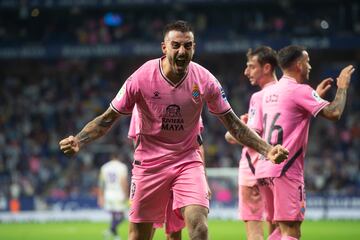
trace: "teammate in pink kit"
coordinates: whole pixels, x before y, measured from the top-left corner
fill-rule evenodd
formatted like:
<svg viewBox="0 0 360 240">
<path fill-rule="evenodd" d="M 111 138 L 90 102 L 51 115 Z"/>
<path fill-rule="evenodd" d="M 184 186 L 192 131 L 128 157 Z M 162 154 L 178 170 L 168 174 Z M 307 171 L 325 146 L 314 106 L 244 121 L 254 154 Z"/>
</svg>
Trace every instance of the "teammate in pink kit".
<svg viewBox="0 0 360 240">
<path fill-rule="evenodd" d="M 246 232 L 248 240 L 259 240 L 263 239 L 264 234 L 262 222 L 265 217 L 265 208 L 263 198 L 260 193 L 255 174 L 259 156 L 257 152 L 250 148 L 245 146 L 242 151 L 242 155 L 239 164 L 239 218 L 245 222 Z M 265 46 L 260 46 L 254 50 L 250 49 L 247 54 L 247 64 L 244 73 L 248 78 L 251 85 L 258 86 L 262 89 L 251 96 L 248 113 L 241 116 L 241 119 L 252 129 L 260 135 L 262 132 L 262 125 L 261 116 L 259 116 L 259 109 L 261 106 L 263 89 L 277 82 L 277 78 L 275 73 L 275 69 L 277 66 L 277 55 L 275 51 L 269 47 Z M 228 131 L 225 136 L 225 138 L 228 142 L 233 144 L 237 143 Z M 274 230 L 275 226 L 270 223 L 269 224 L 269 234 Z"/>
<path fill-rule="evenodd" d="M 153 223 L 160 223 L 164 222 L 166 206 L 172 190 L 173 196 L 173 204 L 172 209 L 176 211 L 178 215 L 184 218 L 191 239 L 208 239 L 207 219 L 209 204 L 205 173 L 197 139 L 200 128 L 199 119 L 205 101 L 210 112 L 219 118 L 231 134 L 244 145 L 250 146 L 273 162 L 279 163 L 288 157 L 288 151 L 280 145 L 272 146 L 264 141 L 241 122 L 232 110 L 218 81 L 210 72 L 198 64 L 191 61 L 195 50 L 194 35 L 190 25 L 184 21 L 177 21 L 166 26 L 164 32 L 164 41 L 161 46 L 164 56 L 147 62 L 131 75 L 125 82 L 107 110 L 102 114 L 91 121 L 75 136 L 70 136 L 60 141 L 60 148 L 66 155 L 72 155 L 76 153 L 86 144 L 104 135 L 108 131 L 115 121 L 124 115 L 130 115 L 136 103 L 139 116 L 139 133 L 136 139 L 130 196 L 131 206 L 129 213 L 129 239 L 150 239 Z"/>
<path fill-rule="evenodd" d="M 260 160 L 256 169 L 256 176 L 258 177 L 261 191 L 268 190 L 272 193 L 265 196 L 267 204 L 272 208 L 274 212 L 272 218 L 280 225 L 281 240 L 292 239 L 299 239 L 301 234 L 300 230 L 300 226 L 304 218 L 306 206 L 305 200 L 304 179 L 304 159 L 308 141 L 308 134 L 311 117 L 319 115 L 331 120 L 338 120 L 341 116 L 345 106 L 347 91 L 354 68 L 351 64 L 343 69 L 337 79 L 337 90 L 336 95 L 333 101 L 329 102 L 321 98 L 317 92 L 305 83 L 309 78 L 309 74 L 311 67 L 309 63 L 310 60 L 307 51 L 302 47 L 293 45 L 281 49 L 278 54 L 279 65 L 283 71 L 283 75 L 277 84 L 270 86 L 264 90 L 262 102 L 261 113 L 263 121 L 263 137 L 271 144 L 283 144 L 289 151 L 289 158 L 280 164 L 276 165 L 269 162 Z M 327 79 L 321 86 L 317 88 L 318 92 L 325 92 L 330 86 L 331 80 Z"/>
</svg>

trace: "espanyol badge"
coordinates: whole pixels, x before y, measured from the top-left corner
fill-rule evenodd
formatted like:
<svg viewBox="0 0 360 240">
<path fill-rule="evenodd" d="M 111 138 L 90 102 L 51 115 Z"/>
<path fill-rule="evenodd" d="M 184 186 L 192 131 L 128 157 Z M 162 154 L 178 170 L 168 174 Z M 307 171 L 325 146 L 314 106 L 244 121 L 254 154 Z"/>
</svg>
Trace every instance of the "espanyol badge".
<svg viewBox="0 0 360 240">
<path fill-rule="evenodd" d="M 195 102 L 198 103 L 200 102 L 200 93 L 199 88 L 197 84 L 194 84 L 193 86 L 192 93 L 192 97 Z"/>
</svg>

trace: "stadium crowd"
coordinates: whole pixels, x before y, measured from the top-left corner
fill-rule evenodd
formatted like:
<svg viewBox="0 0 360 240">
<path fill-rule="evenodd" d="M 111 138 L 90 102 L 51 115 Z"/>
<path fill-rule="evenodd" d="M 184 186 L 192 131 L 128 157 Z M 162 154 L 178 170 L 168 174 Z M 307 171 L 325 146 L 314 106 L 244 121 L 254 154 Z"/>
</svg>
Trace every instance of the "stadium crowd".
<svg viewBox="0 0 360 240">
<path fill-rule="evenodd" d="M 176 4 L 150 4 L 145 7 L 138 7 L 131 5 L 126 5 L 117 8 L 111 7 L 98 9 L 94 8 L 81 8 L 77 7 L 53 9 L 29 7 L 25 4 L 18 8 L 4 10 L 0 16 L 0 22 L 8 22 L 0 26 L 0 44 L 8 44 L 13 45 L 26 43 L 27 44 L 104 44 L 131 41 L 161 41 L 162 35 L 162 29 L 167 22 L 177 19 L 186 19 L 193 23 L 198 38 L 205 38 L 211 40 L 219 40 L 226 39 L 237 40 L 245 37 L 265 37 L 275 39 L 285 36 L 299 37 L 304 36 L 327 36 L 337 34 L 345 35 L 353 34 L 360 35 L 360 5 L 358 1 L 351 0 L 349 1 L 264 1 L 260 4 L 256 1 L 228 1 L 221 4 L 208 3 Z"/>
</svg>

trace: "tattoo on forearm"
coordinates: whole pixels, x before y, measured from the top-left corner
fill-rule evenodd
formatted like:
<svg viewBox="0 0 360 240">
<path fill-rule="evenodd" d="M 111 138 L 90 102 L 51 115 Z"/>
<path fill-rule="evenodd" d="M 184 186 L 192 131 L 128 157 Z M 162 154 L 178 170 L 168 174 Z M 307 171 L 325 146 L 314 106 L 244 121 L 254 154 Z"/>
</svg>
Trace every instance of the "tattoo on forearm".
<svg viewBox="0 0 360 240">
<path fill-rule="evenodd" d="M 224 124 L 233 137 L 242 144 L 254 149 L 260 153 L 266 156 L 271 146 L 259 137 L 256 133 L 249 129 L 246 125 L 242 123 L 238 117 L 232 112 L 220 117 L 221 120 Z"/>
<path fill-rule="evenodd" d="M 93 120 L 88 123 L 81 131 L 82 132 L 78 133 L 76 137 L 78 138 L 80 146 L 84 145 L 102 136 L 107 132 L 118 117 L 119 116 L 110 109 L 107 110 L 107 111 Z"/>
<path fill-rule="evenodd" d="M 347 89 L 342 89 L 338 88 L 336 94 L 335 99 L 326 107 L 325 107 L 323 111 L 325 115 L 336 115 L 340 117 L 342 114 L 345 107 L 347 94 Z"/>
</svg>

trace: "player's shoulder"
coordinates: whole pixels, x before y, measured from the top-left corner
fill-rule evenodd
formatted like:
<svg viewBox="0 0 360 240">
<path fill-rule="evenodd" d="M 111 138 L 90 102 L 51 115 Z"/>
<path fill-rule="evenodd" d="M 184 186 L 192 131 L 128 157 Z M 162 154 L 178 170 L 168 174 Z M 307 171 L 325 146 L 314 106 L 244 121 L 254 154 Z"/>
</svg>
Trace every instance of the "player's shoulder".
<svg viewBox="0 0 360 240">
<path fill-rule="evenodd" d="M 189 70 L 198 74 L 209 75 L 211 75 L 210 71 L 203 66 L 198 63 L 191 61 L 189 65 Z"/>
<path fill-rule="evenodd" d="M 260 90 L 256 92 L 255 92 L 251 95 L 251 99 L 254 100 L 256 100 L 261 99 L 264 93 L 264 89 L 263 89 L 261 90 Z"/>
<path fill-rule="evenodd" d="M 146 78 L 152 74 L 152 72 L 160 70 L 159 69 L 160 59 L 158 58 L 156 59 L 152 59 L 147 61 L 136 70 L 133 74 L 128 80 L 137 79 L 139 79 Z"/>
</svg>

